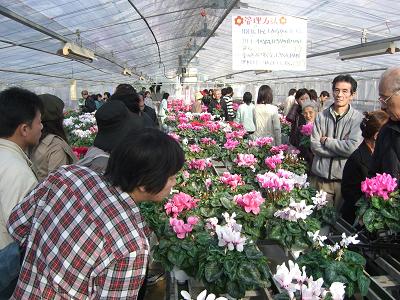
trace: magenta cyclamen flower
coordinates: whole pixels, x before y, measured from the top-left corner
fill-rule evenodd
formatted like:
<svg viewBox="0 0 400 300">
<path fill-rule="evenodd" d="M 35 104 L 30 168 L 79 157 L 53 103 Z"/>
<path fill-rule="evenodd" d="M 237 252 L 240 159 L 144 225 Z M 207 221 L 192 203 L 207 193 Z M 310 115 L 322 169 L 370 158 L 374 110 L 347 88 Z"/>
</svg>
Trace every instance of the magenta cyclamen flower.
<svg viewBox="0 0 400 300">
<path fill-rule="evenodd" d="M 237 138 L 243 138 L 243 137 L 246 133 L 246 131 L 244 130 L 239 130 L 237 131 L 227 132 L 226 134 L 226 138 L 227 140 Z"/>
<path fill-rule="evenodd" d="M 202 151 L 202 150 L 199 145 L 195 144 L 191 144 L 193 145 L 189 145 L 189 150 L 194 153 L 198 153 Z"/>
<path fill-rule="evenodd" d="M 200 120 L 204 122 L 209 121 L 213 120 L 212 119 L 212 115 L 208 113 L 202 113 L 200 116 Z"/>
<path fill-rule="evenodd" d="M 302 128 L 300 130 L 301 134 L 302 134 L 306 136 L 311 136 L 313 129 L 313 123 L 311 122 L 307 124 L 300 127 Z"/>
<path fill-rule="evenodd" d="M 253 141 L 249 141 L 249 146 L 254 147 L 260 147 L 260 148 L 266 145 L 271 145 L 273 142 L 273 138 L 271 137 L 263 137 L 261 138 L 257 138 L 257 139 Z"/>
<path fill-rule="evenodd" d="M 164 206 L 165 211 L 166 210 L 167 215 L 172 215 L 174 218 L 178 216 L 183 210 L 189 210 L 196 207 L 198 202 L 201 200 L 197 199 L 196 199 L 187 194 L 181 192 L 177 194 L 176 194 L 170 199 L 168 201 Z"/>
<path fill-rule="evenodd" d="M 208 128 L 207 129 L 211 132 L 217 132 L 219 131 L 221 126 L 220 125 L 220 124 L 216 122 L 209 121 L 205 123 L 204 126 Z"/>
<path fill-rule="evenodd" d="M 260 210 L 260 206 L 264 201 L 265 203 L 264 197 L 263 199 L 260 193 L 261 192 L 252 191 L 252 192 L 242 195 L 241 194 L 234 196 L 234 201 L 240 206 L 244 208 L 247 213 L 254 212 L 252 213 L 256 215 L 259 214 Z"/>
<path fill-rule="evenodd" d="M 233 150 L 234 149 L 239 145 L 239 141 L 228 139 L 226 143 L 224 145 L 225 148 L 229 150 Z"/>
<path fill-rule="evenodd" d="M 241 177 L 241 175 L 235 174 L 231 174 L 228 172 L 224 172 L 222 176 L 220 177 L 220 181 L 225 184 L 230 186 L 232 190 L 236 189 L 238 187 L 236 186 L 244 185 L 244 183 Z"/>
<path fill-rule="evenodd" d="M 282 152 L 280 151 L 284 152 L 288 150 L 289 146 L 289 145 L 286 144 L 282 144 L 278 146 L 273 146 L 270 151 L 272 152 L 270 153 L 276 154 Z"/>
<path fill-rule="evenodd" d="M 265 158 L 265 163 L 268 167 L 269 168 L 273 170 L 277 168 L 276 167 L 282 163 L 283 157 L 284 159 L 283 153 L 281 153 Z"/>
<path fill-rule="evenodd" d="M 205 137 L 200 139 L 200 143 L 207 145 L 215 145 L 216 143 L 216 141 L 210 138 Z"/>
<path fill-rule="evenodd" d="M 238 166 L 249 167 L 254 169 L 254 164 L 258 163 L 257 162 L 257 159 L 255 158 L 253 154 L 238 154 L 236 159 L 234 161 Z"/>
<path fill-rule="evenodd" d="M 172 227 L 173 231 L 178 235 L 176 236 L 180 239 L 184 239 L 186 237 L 187 233 L 191 232 L 193 230 L 193 226 L 197 224 L 198 220 L 198 218 L 192 216 L 188 218 L 187 223 L 184 223 L 184 221 L 176 218 L 170 218 L 169 222 Z"/>
<path fill-rule="evenodd" d="M 361 183 L 361 191 L 368 196 L 372 197 L 374 196 L 381 197 L 385 200 L 389 200 L 389 194 L 393 192 L 397 186 L 397 179 L 392 177 L 388 174 L 384 173 L 382 174 L 378 174 L 372 178 L 368 178 Z"/>
<path fill-rule="evenodd" d="M 188 165 L 189 169 L 196 169 L 202 171 L 206 169 L 206 168 L 210 168 L 212 165 L 209 159 L 194 159 L 190 161 Z"/>
</svg>

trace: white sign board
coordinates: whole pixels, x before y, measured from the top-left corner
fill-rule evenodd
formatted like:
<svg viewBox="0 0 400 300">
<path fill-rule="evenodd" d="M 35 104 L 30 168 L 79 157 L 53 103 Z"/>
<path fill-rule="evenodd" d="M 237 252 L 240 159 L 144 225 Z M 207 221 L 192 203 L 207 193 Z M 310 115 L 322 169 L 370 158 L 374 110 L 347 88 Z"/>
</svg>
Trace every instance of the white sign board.
<svg viewBox="0 0 400 300">
<path fill-rule="evenodd" d="M 232 16 L 232 70 L 306 70 L 307 30 L 307 20 L 288 16 Z"/>
</svg>

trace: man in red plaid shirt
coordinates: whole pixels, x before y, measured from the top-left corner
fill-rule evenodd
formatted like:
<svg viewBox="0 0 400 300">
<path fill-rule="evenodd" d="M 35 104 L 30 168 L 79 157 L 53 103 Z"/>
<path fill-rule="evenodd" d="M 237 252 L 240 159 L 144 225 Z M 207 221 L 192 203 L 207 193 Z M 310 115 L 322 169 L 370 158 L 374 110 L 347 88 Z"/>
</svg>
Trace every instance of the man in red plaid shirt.
<svg viewBox="0 0 400 300">
<path fill-rule="evenodd" d="M 111 154 L 105 175 L 101 176 L 87 168 L 78 166 L 63 167 L 52 173 L 14 208 L 8 222 L 9 233 L 26 253 L 22 266 L 16 289 L 11 299 L 136 299 L 146 271 L 149 249 L 147 238 L 149 234 L 147 227 L 139 211 L 137 204 L 142 201 L 160 201 L 169 194 L 175 182 L 175 175 L 184 164 L 184 154 L 178 143 L 167 135 L 155 129 L 144 129 L 140 133 L 130 134 L 115 149 Z"/>
</svg>

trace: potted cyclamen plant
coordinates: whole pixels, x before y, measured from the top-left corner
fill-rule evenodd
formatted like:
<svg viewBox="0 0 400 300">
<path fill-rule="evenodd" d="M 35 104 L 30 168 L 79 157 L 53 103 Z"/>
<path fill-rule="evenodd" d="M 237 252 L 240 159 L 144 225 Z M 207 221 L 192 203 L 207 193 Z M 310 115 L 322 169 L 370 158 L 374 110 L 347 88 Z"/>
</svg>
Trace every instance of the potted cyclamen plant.
<svg viewBox="0 0 400 300">
<path fill-rule="evenodd" d="M 360 243 L 357 239 L 357 235 L 347 237 L 345 233 L 342 234 L 342 240 L 338 243 L 331 245 L 326 243 L 327 237 L 319 234 L 319 230 L 315 232 L 309 232 L 308 234 L 313 243 L 313 247 L 305 253 L 300 255 L 296 262 L 302 267 L 305 267 L 314 278 L 322 278 L 327 285 L 333 284 L 335 282 L 341 282 L 345 284 L 345 291 L 347 296 L 350 297 L 357 293 L 366 296 L 369 288 L 370 281 L 364 273 L 364 268 L 366 264 L 365 258 L 361 255 L 348 249 L 349 245 Z"/>
<path fill-rule="evenodd" d="M 384 174 L 376 174 L 376 176 L 372 178 L 367 178 L 361 185 L 361 189 L 364 195 L 355 205 L 358 206 L 357 215 L 362 221 L 368 231 L 372 233 L 381 230 L 389 230 L 395 233 L 400 232 L 400 209 L 399 192 L 397 188 L 397 179 L 388 174 L 382 173 Z"/>
</svg>

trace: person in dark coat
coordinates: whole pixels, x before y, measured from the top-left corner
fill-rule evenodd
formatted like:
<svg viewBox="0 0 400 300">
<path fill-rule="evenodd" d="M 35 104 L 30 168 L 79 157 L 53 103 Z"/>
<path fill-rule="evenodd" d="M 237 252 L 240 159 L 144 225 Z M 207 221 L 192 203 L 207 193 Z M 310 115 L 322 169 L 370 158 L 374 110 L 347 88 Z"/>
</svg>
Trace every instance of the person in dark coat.
<svg viewBox="0 0 400 300">
<path fill-rule="evenodd" d="M 361 186 L 361 182 L 365 180 L 368 175 L 369 169 L 372 162 L 372 154 L 375 148 L 375 142 L 379 131 L 388 120 L 388 115 L 383 111 L 379 110 L 368 113 L 364 113 L 365 116 L 360 125 L 362 131 L 362 135 L 364 139 L 360 146 L 353 152 L 347 161 L 343 170 L 343 174 L 341 186 L 342 194 L 344 201 L 341 211 L 342 216 L 349 224 L 353 224 L 355 221 L 355 210 L 356 212 L 355 203 L 362 197 Z"/>
<path fill-rule="evenodd" d="M 377 173 L 386 173 L 400 180 L 400 67 L 395 67 L 387 70 L 383 73 L 379 85 L 379 100 L 381 104 L 381 108 L 388 114 L 390 119 L 380 132 L 377 139 L 371 167 L 369 174 L 372 178 Z"/>
<path fill-rule="evenodd" d="M 145 103 L 143 94 L 139 93 L 139 99 L 140 99 L 139 103 L 140 113 L 142 114 L 146 114 L 152 121 L 152 127 L 159 127 L 159 123 L 157 115 L 154 109 L 147 105 Z"/>
<path fill-rule="evenodd" d="M 286 117 L 287 120 L 291 122 L 291 130 L 289 138 L 290 143 L 295 147 L 299 147 L 300 139 L 300 127 L 306 124 L 305 118 L 302 113 L 302 105 L 305 101 L 310 100 L 310 95 L 307 89 L 303 88 L 298 90 L 295 95 L 295 102 Z"/>
<path fill-rule="evenodd" d="M 308 166 L 308 174 L 310 177 L 311 173 L 311 168 L 314 155 L 313 154 L 311 150 L 310 145 L 300 145 L 300 142 L 305 136 L 302 134 L 301 129 L 302 126 L 300 126 L 299 137 L 299 144 L 298 148 L 300 152 L 299 156 L 303 158 L 306 162 Z M 314 101 L 310 100 L 306 101 L 302 104 L 302 113 L 304 118 L 306 122 L 306 124 L 313 123 L 314 123 L 317 113 L 317 109 L 318 111 L 317 105 Z"/>
</svg>

